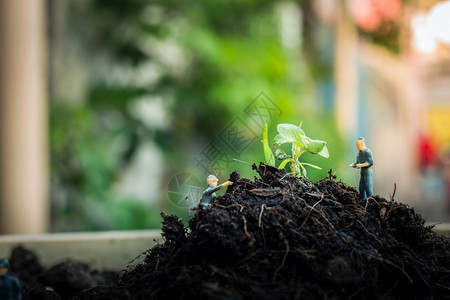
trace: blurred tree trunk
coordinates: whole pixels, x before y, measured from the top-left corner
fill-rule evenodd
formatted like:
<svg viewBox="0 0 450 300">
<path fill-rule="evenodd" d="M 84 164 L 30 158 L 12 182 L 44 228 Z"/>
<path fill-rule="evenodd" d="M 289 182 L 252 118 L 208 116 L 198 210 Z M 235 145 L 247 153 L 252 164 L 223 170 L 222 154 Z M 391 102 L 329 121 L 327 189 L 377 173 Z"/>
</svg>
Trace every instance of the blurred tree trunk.
<svg viewBox="0 0 450 300">
<path fill-rule="evenodd" d="M 0 1 L 0 233 L 17 234 L 46 232 L 48 219 L 48 202 L 47 191 L 48 187 L 47 130 L 46 84 L 45 29 L 45 0 L 15 0 L 11 1 Z"/>
<path fill-rule="evenodd" d="M 339 10 L 337 17 L 335 31 L 336 40 L 335 51 L 335 64 L 334 69 L 335 75 L 336 97 L 336 111 L 337 121 L 340 133 L 344 136 L 352 136 L 356 133 L 357 119 L 357 100 L 358 84 L 356 58 L 357 53 L 356 49 L 357 45 L 357 33 L 348 15 L 346 1 L 340 0 L 338 6 Z"/>
</svg>

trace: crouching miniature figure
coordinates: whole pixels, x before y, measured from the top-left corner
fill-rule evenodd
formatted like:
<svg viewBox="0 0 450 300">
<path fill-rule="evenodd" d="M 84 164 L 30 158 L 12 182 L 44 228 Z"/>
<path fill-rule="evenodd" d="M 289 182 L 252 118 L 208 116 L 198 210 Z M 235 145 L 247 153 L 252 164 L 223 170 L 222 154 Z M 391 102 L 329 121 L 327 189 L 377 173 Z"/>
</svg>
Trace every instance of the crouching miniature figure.
<svg viewBox="0 0 450 300">
<path fill-rule="evenodd" d="M 18 279 L 7 274 L 9 266 L 8 260 L 5 258 L 1 258 L 0 261 L 0 300 L 21 300 L 22 296 L 21 287 Z"/>
<path fill-rule="evenodd" d="M 356 163 L 350 164 L 349 167 L 361 169 L 361 174 L 359 186 L 360 196 L 361 199 L 365 199 L 373 195 L 373 172 L 371 167 L 373 164 L 373 156 L 371 151 L 365 146 L 365 142 L 364 138 L 360 137 L 356 142 L 356 146 L 359 151 L 357 156 Z"/>
<path fill-rule="evenodd" d="M 217 177 L 213 175 L 209 175 L 206 180 L 208 185 L 208 188 L 202 193 L 202 197 L 200 201 L 200 205 L 207 206 L 209 205 L 215 200 L 216 196 L 215 192 L 222 188 L 222 187 L 226 187 L 231 185 L 234 183 L 230 181 L 227 181 L 221 185 L 217 186 L 218 181 Z"/>
</svg>

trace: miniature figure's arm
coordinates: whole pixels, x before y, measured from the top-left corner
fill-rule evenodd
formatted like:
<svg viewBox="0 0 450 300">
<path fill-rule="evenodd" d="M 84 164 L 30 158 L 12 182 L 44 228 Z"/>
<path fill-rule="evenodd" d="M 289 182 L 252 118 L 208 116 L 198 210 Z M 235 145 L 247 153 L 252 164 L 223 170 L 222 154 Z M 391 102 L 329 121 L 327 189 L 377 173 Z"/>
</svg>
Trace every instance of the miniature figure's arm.
<svg viewBox="0 0 450 300">
<path fill-rule="evenodd" d="M 369 151 L 371 150 L 367 150 L 366 157 L 365 157 L 366 162 L 362 163 L 358 163 L 354 164 L 353 165 L 354 168 L 358 168 L 369 167 L 373 165 L 373 157 L 371 152 Z"/>
<path fill-rule="evenodd" d="M 220 188 L 229 186 L 233 184 L 233 182 L 231 181 L 228 181 L 224 182 L 224 183 L 220 185 Z"/>
<path fill-rule="evenodd" d="M 217 191 L 221 188 L 220 184 L 219 186 L 217 186 L 213 188 L 211 187 L 204 191 L 204 194 L 209 196 L 210 195 L 211 195 Z"/>
<path fill-rule="evenodd" d="M 361 168 L 371 166 L 371 164 L 367 162 L 365 163 L 355 164 L 355 166 L 353 167 L 357 168 Z"/>
<path fill-rule="evenodd" d="M 233 182 L 229 181 L 226 182 L 213 188 L 208 188 L 204 193 L 204 194 L 209 195 L 211 195 L 223 187 L 225 187 L 233 184 Z"/>
</svg>

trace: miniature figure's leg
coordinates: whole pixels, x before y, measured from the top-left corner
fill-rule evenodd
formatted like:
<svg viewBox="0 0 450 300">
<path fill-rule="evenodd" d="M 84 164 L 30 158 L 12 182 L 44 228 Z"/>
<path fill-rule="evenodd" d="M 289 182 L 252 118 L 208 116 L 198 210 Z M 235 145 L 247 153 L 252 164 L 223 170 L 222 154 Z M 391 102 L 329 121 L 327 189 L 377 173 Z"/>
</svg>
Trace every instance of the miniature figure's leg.
<svg viewBox="0 0 450 300">
<path fill-rule="evenodd" d="M 361 199 L 365 199 L 372 196 L 373 194 L 373 183 L 372 176 L 373 178 L 373 174 L 370 169 L 367 173 L 363 174 L 361 174 L 360 185 L 360 197 Z"/>
<path fill-rule="evenodd" d="M 363 175 L 361 175 L 359 186 L 360 195 L 360 199 L 366 199 L 365 181 L 364 179 L 365 179 Z"/>
<path fill-rule="evenodd" d="M 373 196 L 373 174 L 372 170 L 369 170 L 368 174 L 365 177 L 365 186 L 366 196 L 369 197 Z"/>
</svg>

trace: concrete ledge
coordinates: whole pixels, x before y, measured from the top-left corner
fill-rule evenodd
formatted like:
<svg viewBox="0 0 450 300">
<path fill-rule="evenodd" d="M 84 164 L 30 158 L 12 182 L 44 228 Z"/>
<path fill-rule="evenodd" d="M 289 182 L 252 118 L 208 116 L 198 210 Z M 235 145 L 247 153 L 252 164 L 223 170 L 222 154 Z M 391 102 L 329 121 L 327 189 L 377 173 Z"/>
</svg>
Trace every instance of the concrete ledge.
<svg viewBox="0 0 450 300">
<path fill-rule="evenodd" d="M 428 223 L 424 225 L 430 226 L 431 225 L 435 225 L 435 227 L 433 229 L 435 232 L 441 235 L 448 237 L 450 237 L 450 223 L 444 223 L 438 224 L 436 225 L 432 223 Z"/>
<path fill-rule="evenodd" d="M 118 270 L 124 269 L 130 261 L 156 244 L 155 240 L 162 243 L 161 230 L 135 230 L 131 231 L 124 231 L 69 233 L 65 233 L 34 235 L 6 235 L 0 236 L 0 257 L 9 257 L 13 248 L 19 244 L 35 252 L 44 266 L 50 266 L 68 259 L 76 260 L 88 263 L 95 268 L 99 269 Z M 141 260 L 137 260 L 135 263 L 142 261 L 142 257 Z"/>
</svg>

